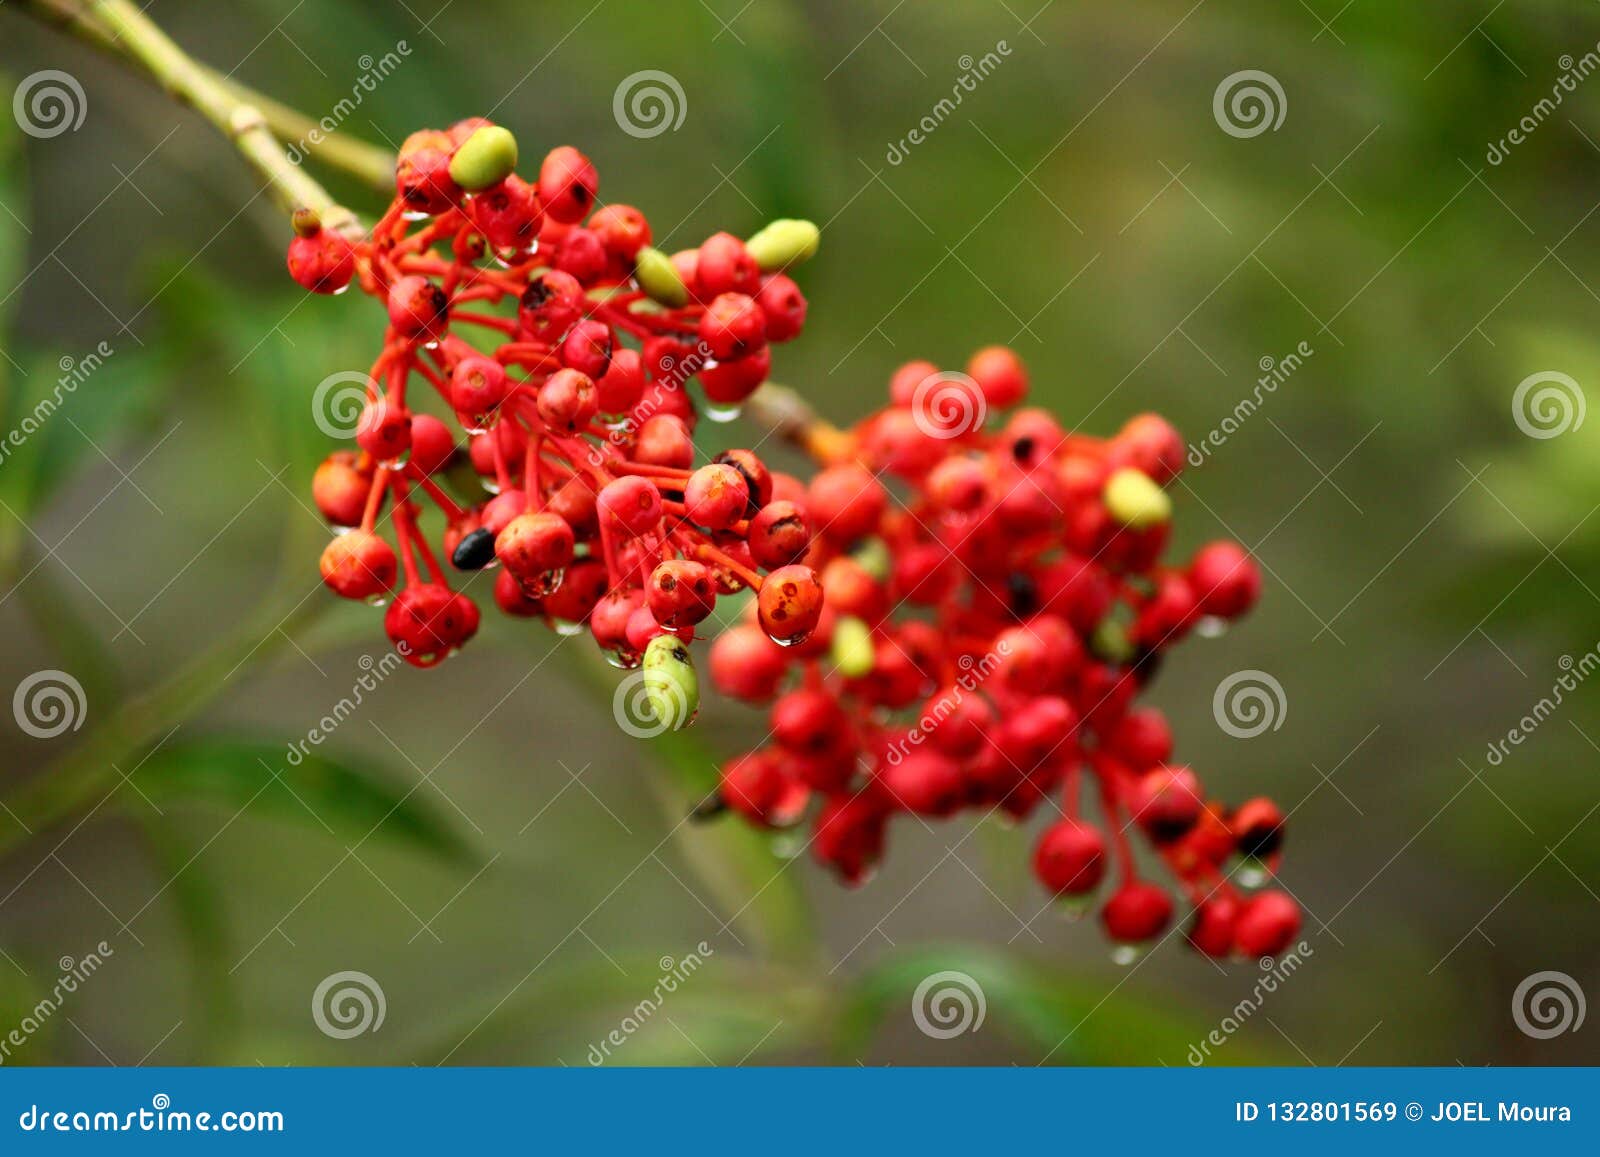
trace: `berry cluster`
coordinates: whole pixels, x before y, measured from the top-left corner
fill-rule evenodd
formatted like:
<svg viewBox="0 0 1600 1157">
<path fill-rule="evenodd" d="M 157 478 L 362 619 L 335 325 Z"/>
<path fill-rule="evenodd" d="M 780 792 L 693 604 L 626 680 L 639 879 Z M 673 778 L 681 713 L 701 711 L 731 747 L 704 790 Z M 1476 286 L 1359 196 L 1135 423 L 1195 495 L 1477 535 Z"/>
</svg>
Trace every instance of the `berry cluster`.
<svg viewBox="0 0 1600 1157">
<path fill-rule="evenodd" d="M 771 703 L 769 743 L 726 764 L 715 803 L 769 828 L 797 823 L 816 795 L 810 850 L 848 882 L 863 880 L 884 852 L 888 821 L 897 814 L 941 819 L 965 810 L 1027 817 L 1043 804 L 1056 814 L 1037 842 L 1033 871 L 1048 893 L 1082 905 L 1113 867 L 1117 878 L 1099 911 L 1109 937 L 1128 946 L 1161 936 L 1175 915 L 1170 893 L 1142 876 L 1126 833 L 1135 829 L 1172 874 L 1194 909 L 1187 939 L 1205 954 L 1259 956 L 1281 952 L 1300 929 L 1297 905 L 1278 889 L 1245 894 L 1231 880 L 1263 875 L 1277 866 L 1284 817 L 1272 802 L 1258 798 L 1231 810 L 1207 798 L 1193 770 L 1172 761 L 1173 737 L 1161 712 L 1134 704 L 1167 648 L 1192 631 L 1241 616 L 1257 601 L 1262 580 L 1253 559 L 1231 541 L 1208 544 L 1181 567 L 1160 562 L 1171 532 L 1171 501 L 1164 488 L 1184 465 L 1184 444 L 1166 420 L 1139 415 L 1108 440 L 1068 433 L 1043 409 L 1016 408 L 1003 423 L 984 424 L 987 413 L 1016 407 L 1028 392 L 1026 369 L 1011 351 L 997 346 L 975 354 L 962 375 L 919 361 L 900 367 L 890 385 L 890 404 L 849 430 L 810 440 L 826 464 L 791 505 L 816 531 L 807 562 L 819 572 L 828 598 L 816 630 L 798 647 L 779 648 L 753 623 L 732 627 L 712 645 L 711 677 L 721 692 L 751 703 Z M 1098 825 L 1087 816 L 1083 795 L 1092 794 Z"/>
<path fill-rule="evenodd" d="M 777 221 L 746 242 L 723 232 L 672 256 L 651 247 L 651 227 L 640 210 L 621 204 L 598 205 L 596 168 L 573 147 L 551 150 L 531 182 L 516 175 L 517 142 L 505 128 L 477 119 L 409 136 L 399 153 L 394 202 L 366 237 L 352 242 L 308 212 L 298 213 L 287 262 L 294 279 L 314 293 L 340 293 L 354 280 L 388 310 L 382 348 L 368 375 L 352 448 L 324 460 L 312 482 L 316 505 L 339 532 L 320 559 L 323 581 L 340 596 L 388 604 L 384 628 L 408 662 L 433 666 L 474 635 L 480 614 L 439 560 L 464 573 L 499 564 L 493 600 L 508 615 L 541 618 L 564 632 L 586 627 L 618 666 L 645 665 L 670 724 L 680 727 L 693 714 L 694 677 L 684 645 L 721 595 L 755 588 L 763 630 L 778 644 L 799 644 L 818 621 L 822 593 L 815 573 L 799 563 L 811 539 L 793 504 L 773 500 L 773 476 L 752 452 L 734 449 L 695 469 L 697 406 L 685 387 L 696 379 L 714 417 L 740 404 L 768 375 L 771 345 L 799 334 L 808 304 L 784 269 L 814 253 L 819 231 L 807 221 Z M 443 513 L 438 553 L 419 523 L 429 503 Z M 416 390 L 468 437 L 463 455 L 449 423 L 417 406 Z M 376 532 L 387 503 L 399 551 Z M 465 473 L 477 498 L 457 498 L 448 487 Z"/>
</svg>

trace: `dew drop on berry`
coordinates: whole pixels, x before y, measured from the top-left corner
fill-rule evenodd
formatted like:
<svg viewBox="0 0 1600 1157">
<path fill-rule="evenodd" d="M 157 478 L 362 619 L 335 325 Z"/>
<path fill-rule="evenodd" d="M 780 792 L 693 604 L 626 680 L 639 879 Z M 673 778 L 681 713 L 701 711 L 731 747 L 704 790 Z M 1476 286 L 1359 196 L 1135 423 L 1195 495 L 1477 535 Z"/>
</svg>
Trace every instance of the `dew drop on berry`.
<svg viewBox="0 0 1600 1157">
<path fill-rule="evenodd" d="M 558 636 L 565 637 L 573 637 L 584 632 L 586 628 L 580 623 L 557 619 L 552 619 L 552 627 Z"/>
<path fill-rule="evenodd" d="M 1080 921 L 1090 912 L 1094 905 L 1094 897 L 1092 893 L 1083 895 L 1070 895 L 1064 894 L 1058 897 L 1054 905 L 1054 912 L 1067 922 L 1074 923 Z"/>
<path fill-rule="evenodd" d="M 1217 616 L 1207 615 L 1201 617 L 1196 624 L 1195 633 L 1203 638 L 1219 638 L 1227 632 L 1229 626 L 1228 621 Z"/>
<path fill-rule="evenodd" d="M 802 632 L 786 638 L 781 638 L 768 634 L 769 639 L 778 646 L 786 648 L 794 647 L 804 643 L 809 637 L 809 632 Z"/>
<path fill-rule="evenodd" d="M 404 210 L 401 215 L 404 220 L 414 222 L 426 220 L 433 215 L 423 210 Z"/>
<path fill-rule="evenodd" d="M 519 583 L 523 591 L 531 598 L 541 598 L 554 593 L 560 588 L 566 573 L 565 568 L 554 568 Z"/>
<path fill-rule="evenodd" d="M 1267 882 L 1270 877 L 1270 873 L 1260 861 L 1253 857 L 1242 858 L 1232 877 L 1243 887 L 1252 889 L 1260 887 Z"/>
<path fill-rule="evenodd" d="M 708 402 L 702 408 L 703 415 L 712 422 L 719 423 L 726 423 L 731 422 L 739 418 L 743 411 L 743 405 L 718 405 Z"/>
<path fill-rule="evenodd" d="M 1149 949 L 1145 944 L 1118 944 L 1111 952 L 1110 956 L 1113 963 L 1125 967 L 1131 966 L 1142 958 Z"/>
<path fill-rule="evenodd" d="M 605 653 L 607 661 L 613 667 L 624 670 L 630 670 L 638 667 L 642 659 L 641 653 L 627 648 L 618 648 Z"/>
<path fill-rule="evenodd" d="M 795 860 L 805 849 L 807 842 L 798 830 L 788 829 L 776 833 L 769 842 L 770 849 L 775 857 L 784 860 Z"/>
</svg>

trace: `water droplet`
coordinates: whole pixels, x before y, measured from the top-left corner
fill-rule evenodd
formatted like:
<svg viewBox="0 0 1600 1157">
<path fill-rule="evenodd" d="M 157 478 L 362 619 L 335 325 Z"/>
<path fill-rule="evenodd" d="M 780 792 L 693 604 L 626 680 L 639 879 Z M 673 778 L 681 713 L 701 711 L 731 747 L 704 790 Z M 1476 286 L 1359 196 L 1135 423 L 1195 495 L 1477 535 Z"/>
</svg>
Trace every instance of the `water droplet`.
<svg viewBox="0 0 1600 1157">
<path fill-rule="evenodd" d="M 524 592 L 531 598 L 540 598 L 553 593 L 561 586 L 566 572 L 564 568 L 555 568 L 520 583 Z"/>
<path fill-rule="evenodd" d="M 1074 923 L 1083 919 L 1093 907 L 1093 895 L 1073 895 L 1067 894 L 1058 897 L 1055 906 L 1056 913 L 1065 921 Z"/>
<path fill-rule="evenodd" d="M 553 628 L 558 635 L 564 637 L 573 637 L 583 633 L 585 629 L 583 623 L 565 621 L 565 620 L 556 619 L 552 620 Z"/>
<path fill-rule="evenodd" d="M 1138 961 L 1148 950 L 1145 944 L 1119 944 L 1111 951 L 1111 959 L 1117 965 L 1127 967 Z"/>
<path fill-rule="evenodd" d="M 625 648 L 605 652 L 607 662 L 614 667 L 624 670 L 629 670 L 639 667 L 642 657 L 641 653 Z"/>
<path fill-rule="evenodd" d="M 734 422 L 741 414 L 744 406 L 738 404 L 730 405 L 718 405 L 707 402 L 702 411 L 706 418 L 713 422 L 720 423 Z"/>
<path fill-rule="evenodd" d="M 1238 883 L 1247 888 L 1257 888 L 1265 884 L 1271 875 L 1258 859 L 1251 857 L 1242 859 L 1232 876 Z"/>
<path fill-rule="evenodd" d="M 425 220 L 429 218 L 431 214 L 425 211 L 419 210 L 404 210 L 401 215 L 404 220 L 413 222 Z"/>
<path fill-rule="evenodd" d="M 1229 624 L 1226 620 L 1217 616 L 1208 615 L 1200 617 L 1196 625 L 1195 630 L 1198 635 L 1204 638 L 1219 638 L 1227 632 Z"/>
<path fill-rule="evenodd" d="M 809 637 L 809 632 L 804 632 L 785 638 L 780 638 L 769 633 L 768 637 L 778 646 L 787 648 L 797 646 L 805 642 Z"/>
<path fill-rule="evenodd" d="M 363 601 L 370 607 L 379 608 L 385 606 L 389 600 L 386 593 L 379 593 L 368 597 Z"/>
</svg>

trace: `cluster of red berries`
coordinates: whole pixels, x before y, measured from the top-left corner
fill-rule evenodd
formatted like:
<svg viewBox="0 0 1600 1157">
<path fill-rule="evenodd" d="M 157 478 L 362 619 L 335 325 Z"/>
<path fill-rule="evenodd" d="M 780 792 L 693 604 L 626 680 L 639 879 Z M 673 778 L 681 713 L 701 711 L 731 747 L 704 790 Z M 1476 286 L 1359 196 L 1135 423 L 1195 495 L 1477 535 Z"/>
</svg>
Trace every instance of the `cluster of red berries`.
<svg viewBox="0 0 1600 1157">
<path fill-rule="evenodd" d="M 774 477 L 751 451 L 731 450 L 696 468 L 696 404 L 686 388 L 693 378 L 713 409 L 736 407 L 768 376 L 771 346 L 800 333 L 807 302 L 784 269 L 814 253 L 819 231 L 807 221 L 777 221 L 747 241 L 722 232 L 671 256 L 652 247 L 651 225 L 639 210 L 622 204 L 598 205 L 596 168 L 573 147 L 551 150 L 531 182 L 516 175 L 517 142 L 505 128 L 477 119 L 409 136 L 398 154 L 395 200 L 367 236 L 353 242 L 306 211 L 297 215 L 287 263 L 294 278 L 314 293 L 340 293 L 353 281 L 387 307 L 387 326 L 353 430 L 356 447 L 331 454 L 315 473 L 313 499 L 338 533 L 320 559 L 323 580 L 339 596 L 388 604 L 384 629 L 409 662 L 431 667 L 466 642 L 479 627 L 476 604 L 452 586 L 445 564 L 466 573 L 498 564 L 493 600 L 508 615 L 541 618 L 564 632 L 585 626 L 618 666 L 637 665 L 658 638 L 678 727 L 692 714 L 693 674 L 683 645 L 722 595 L 754 588 L 766 636 L 786 645 L 801 642 L 819 619 L 822 592 L 814 572 L 800 563 L 811 537 L 794 504 L 774 500 Z M 427 503 L 443 513 L 437 554 L 419 523 Z M 400 550 L 376 533 L 386 502 Z M 418 405 L 415 391 L 467 436 L 463 454 L 450 424 Z"/>
<path fill-rule="evenodd" d="M 850 430 L 811 440 L 827 463 L 792 504 L 817 535 L 805 561 L 819 572 L 828 596 L 818 626 L 800 646 L 779 649 L 754 624 L 732 627 L 711 647 L 711 679 L 725 695 L 771 706 L 768 744 L 726 764 L 714 803 L 769 828 L 798 823 L 815 795 L 810 848 L 849 883 L 863 880 L 884 853 L 888 821 L 897 814 L 942 819 L 964 810 L 1026 817 L 1045 804 L 1055 816 L 1037 841 L 1033 872 L 1048 893 L 1082 905 L 1116 869 L 1099 915 L 1111 939 L 1130 946 L 1161 936 L 1174 918 L 1172 896 L 1142 876 L 1127 835 L 1135 829 L 1172 874 L 1192 906 L 1188 942 L 1207 955 L 1273 956 L 1300 930 L 1299 908 L 1279 889 L 1245 893 L 1235 884 L 1276 868 L 1284 817 L 1273 802 L 1257 798 L 1231 810 L 1207 798 L 1193 770 L 1172 761 L 1173 738 L 1161 712 L 1134 704 L 1166 648 L 1192 631 L 1241 616 L 1258 600 L 1262 578 L 1254 561 L 1234 542 L 1212 542 L 1179 567 L 1160 562 L 1171 532 L 1171 502 L 1164 488 L 1184 466 L 1184 442 L 1166 421 L 1151 413 L 1134 418 L 1109 440 L 1068 433 L 1044 410 L 1023 407 L 988 425 L 984 415 L 1018 406 L 1028 392 L 1027 372 L 1012 351 L 995 346 L 975 354 L 962 375 L 916 361 L 899 368 L 890 385 L 890 404 Z M 1088 792 L 1100 823 L 1085 815 Z"/>
</svg>

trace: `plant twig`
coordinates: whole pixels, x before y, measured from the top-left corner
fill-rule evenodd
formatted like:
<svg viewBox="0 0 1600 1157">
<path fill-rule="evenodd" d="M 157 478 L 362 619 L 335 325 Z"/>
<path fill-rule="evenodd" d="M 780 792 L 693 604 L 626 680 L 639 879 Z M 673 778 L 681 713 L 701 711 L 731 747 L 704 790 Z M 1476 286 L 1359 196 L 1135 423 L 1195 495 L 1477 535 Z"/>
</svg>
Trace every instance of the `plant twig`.
<svg viewBox="0 0 1600 1157">
<path fill-rule="evenodd" d="M 79 13 L 119 44 L 126 53 L 177 99 L 193 107 L 234 143 L 235 147 L 265 180 L 274 199 L 288 215 L 302 208 L 315 210 L 324 226 L 356 238 L 364 230 L 353 213 L 339 204 L 317 181 L 291 162 L 273 134 L 262 111 L 192 59 L 129 0 L 92 0 Z M 61 7 L 38 2 L 29 9 L 39 15 L 52 13 L 56 23 L 61 23 Z"/>
<path fill-rule="evenodd" d="M 380 193 L 392 194 L 396 158 L 391 151 L 339 130 L 327 130 L 313 118 L 197 61 L 194 66 L 242 104 L 253 105 L 261 112 L 270 130 L 281 140 L 297 142 L 306 154 L 356 178 Z M 143 68 L 143 62 L 132 56 L 121 39 L 106 28 L 85 6 L 86 0 L 23 0 L 29 12 L 119 60 L 140 65 L 137 74 L 155 82 L 158 78 Z"/>
</svg>

